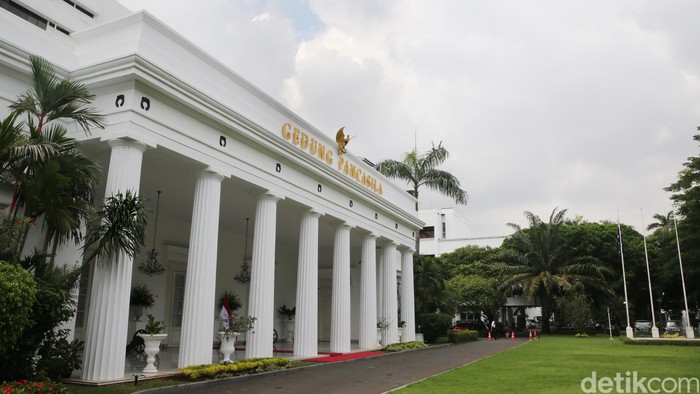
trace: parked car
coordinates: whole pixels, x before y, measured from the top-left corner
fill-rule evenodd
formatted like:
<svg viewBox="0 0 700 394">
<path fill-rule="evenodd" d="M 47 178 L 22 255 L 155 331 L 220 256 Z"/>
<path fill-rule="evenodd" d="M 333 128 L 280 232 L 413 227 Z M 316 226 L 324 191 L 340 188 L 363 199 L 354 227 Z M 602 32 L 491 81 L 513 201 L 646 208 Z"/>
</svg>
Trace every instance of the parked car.
<svg viewBox="0 0 700 394">
<path fill-rule="evenodd" d="M 529 329 L 536 329 L 537 327 L 537 321 L 534 319 L 527 319 L 526 322 L 526 328 Z"/>
<path fill-rule="evenodd" d="M 636 320 L 634 324 L 634 328 L 635 332 L 646 333 L 650 332 L 651 330 L 652 325 L 650 321 L 646 320 Z"/>
<path fill-rule="evenodd" d="M 681 326 L 680 322 L 676 321 L 670 320 L 664 323 L 662 327 L 663 332 L 665 332 L 671 334 L 680 333 L 681 331 Z"/>
</svg>

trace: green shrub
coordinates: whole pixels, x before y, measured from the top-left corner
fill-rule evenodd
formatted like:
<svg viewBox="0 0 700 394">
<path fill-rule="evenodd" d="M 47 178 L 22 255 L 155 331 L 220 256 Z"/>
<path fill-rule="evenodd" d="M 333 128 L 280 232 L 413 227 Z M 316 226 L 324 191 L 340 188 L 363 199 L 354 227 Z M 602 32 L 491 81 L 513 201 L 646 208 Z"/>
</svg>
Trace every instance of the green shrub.
<svg viewBox="0 0 700 394">
<path fill-rule="evenodd" d="M 423 333 L 425 341 L 429 343 L 435 342 L 438 337 L 445 336 L 452 323 L 453 316 L 449 314 L 439 313 L 427 313 L 419 316 L 418 323 Z"/>
<path fill-rule="evenodd" d="M 29 272 L 17 265 L 0 261 L 0 317 L 0 354 L 9 354 L 8 349 L 13 346 L 24 330 L 30 324 L 29 315 L 32 309 L 34 303 L 36 292 L 36 284 Z"/>
<path fill-rule="evenodd" d="M 696 340 L 680 339 L 631 339 L 625 336 L 621 336 L 620 339 L 623 343 L 631 345 L 640 345 L 675 346 L 700 346 L 700 341 Z"/>
<path fill-rule="evenodd" d="M 223 364 L 207 364 L 190 366 L 183 368 L 179 368 L 179 371 L 186 377 L 192 380 L 202 379 L 221 378 L 246 374 L 263 372 L 288 368 L 291 366 L 291 360 L 284 358 L 253 358 L 249 359 Z"/>
<path fill-rule="evenodd" d="M 462 330 L 456 331 L 452 330 L 448 332 L 448 338 L 449 342 L 453 343 L 457 343 L 464 342 L 471 340 L 476 340 L 479 334 L 478 331 L 472 330 Z"/>
<path fill-rule="evenodd" d="M 428 347 L 425 343 L 418 341 L 412 341 L 414 342 L 397 343 L 389 345 L 382 350 L 389 352 L 398 352 L 408 350 L 423 348 Z"/>
</svg>

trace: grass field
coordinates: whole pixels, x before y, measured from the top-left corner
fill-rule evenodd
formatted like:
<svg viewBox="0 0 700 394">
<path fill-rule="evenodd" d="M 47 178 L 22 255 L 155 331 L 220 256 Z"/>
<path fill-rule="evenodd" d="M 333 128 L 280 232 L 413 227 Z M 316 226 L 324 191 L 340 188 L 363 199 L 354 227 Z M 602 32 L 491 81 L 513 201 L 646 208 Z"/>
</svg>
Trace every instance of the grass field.
<svg viewBox="0 0 700 394">
<path fill-rule="evenodd" d="M 625 345 L 619 339 L 611 340 L 606 337 L 595 337 L 583 338 L 554 336 L 531 342 L 485 359 L 409 386 L 398 392 L 403 393 L 506 393 L 582 393 L 581 381 L 596 371 L 597 379 L 608 377 L 614 379 L 617 372 L 625 379 L 627 370 L 632 374 L 635 370 L 640 377 L 664 379 L 670 377 L 700 378 L 700 346 L 649 346 Z M 610 392 L 617 392 L 614 385 Z"/>
</svg>

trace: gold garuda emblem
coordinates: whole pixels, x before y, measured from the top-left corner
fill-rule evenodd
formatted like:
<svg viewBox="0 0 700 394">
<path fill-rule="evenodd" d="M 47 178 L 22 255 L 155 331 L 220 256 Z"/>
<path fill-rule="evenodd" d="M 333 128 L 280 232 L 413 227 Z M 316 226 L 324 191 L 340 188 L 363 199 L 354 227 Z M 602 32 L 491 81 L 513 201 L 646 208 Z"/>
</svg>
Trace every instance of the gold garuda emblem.
<svg viewBox="0 0 700 394">
<path fill-rule="evenodd" d="M 336 134 L 336 141 L 338 145 L 338 152 L 339 156 L 343 156 L 341 155 L 348 152 L 347 151 L 346 147 L 349 142 L 353 137 L 349 136 L 345 136 L 344 129 L 344 127 L 341 127 Z"/>
</svg>

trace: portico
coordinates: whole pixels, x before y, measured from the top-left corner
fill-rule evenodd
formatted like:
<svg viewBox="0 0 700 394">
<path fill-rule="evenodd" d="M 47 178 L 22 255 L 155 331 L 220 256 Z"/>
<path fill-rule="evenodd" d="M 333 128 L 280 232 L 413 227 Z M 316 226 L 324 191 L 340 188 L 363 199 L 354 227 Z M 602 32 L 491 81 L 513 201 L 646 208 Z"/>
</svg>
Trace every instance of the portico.
<svg viewBox="0 0 700 394">
<path fill-rule="evenodd" d="M 255 329 L 245 335 L 245 357 L 272 357 L 272 331 L 284 331 L 278 309 L 282 304 L 295 308 L 293 356 L 308 357 L 318 355 L 318 341 L 329 341 L 332 352 L 349 352 L 353 346 L 363 349 L 377 348 L 377 320 L 389 320 L 389 342 L 398 342 L 398 320 L 408 322 L 403 340 L 414 338 L 412 252 L 421 222 L 417 217 L 414 198 L 390 182 L 351 151 L 340 152 L 334 138 L 336 130 L 319 130 L 145 12 L 130 13 L 111 2 L 95 25 L 47 40 L 35 27 L 16 23 L 0 41 L 0 66 L 3 83 L 0 109 L 27 87 L 16 75 L 29 75 L 28 55 L 43 55 L 66 76 L 83 83 L 97 96 L 93 104 L 106 118 L 107 128 L 86 134 L 74 129 L 70 136 L 80 141 L 81 149 L 104 168 L 104 188 L 98 191 L 97 201 L 129 190 L 144 197 L 151 212 L 145 239 L 152 239 L 157 191 L 161 192 L 159 219 L 154 248 L 166 270 L 162 275 L 148 276 L 135 269 L 147 250 L 133 259 L 120 255 L 109 261 L 84 266 L 77 313 L 71 328 L 74 336 L 87 342 L 81 379 L 102 382 L 122 379 L 125 371 L 124 348 L 141 322 L 134 321 L 129 305 L 131 287 L 145 284 L 157 295 L 155 305 L 146 312 L 166 322 L 166 347 L 178 349 L 177 363 L 180 367 L 211 362 L 212 348 L 216 341 L 218 302 L 225 291 L 235 291 L 244 306 L 235 313 L 256 317 Z M 81 248 L 69 245 L 61 253 L 68 260 L 82 262 Z M 250 265 L 250 281 L 243 283 L 234 279 L 246 263 Z M 401 276 L 401 317 L 397 296 L 399 271 Z"/>
</svg>

